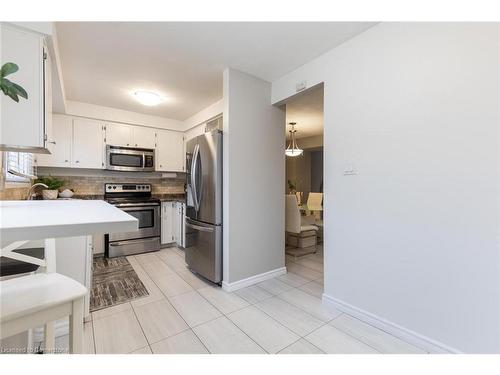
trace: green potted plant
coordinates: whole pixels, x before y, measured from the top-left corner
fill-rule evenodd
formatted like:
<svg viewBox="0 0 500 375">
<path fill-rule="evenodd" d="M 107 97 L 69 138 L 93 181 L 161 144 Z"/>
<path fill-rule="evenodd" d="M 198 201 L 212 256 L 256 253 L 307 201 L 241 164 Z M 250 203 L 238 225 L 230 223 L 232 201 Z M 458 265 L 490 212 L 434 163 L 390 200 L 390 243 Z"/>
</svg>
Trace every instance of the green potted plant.
<svg viewBox="0 0 500 375">
<path fill-rule="evenodd" d="M 5 77 L 18 71 L 19 67 L 15 64 L 11 62 L 8 62 L 3 65 L 0 70 L 0 88 L 2 92 L 16 102 L 19 102 L 19 96 L 25 99 L 28 99 L 28 95 L 26 91 L 19 85 L 5 78 Z"/>
<path fill-rule="evenodd" d="M 48 176 L 46 177 L 40 177 L 35 180 L 35 183 L 42 183 L 48 186 L 48 188 L 42 191 L 43 200 L 44 199 L 48 200 L 52 199 L 56 199 L 58 198 L 59 190 L 63 185 L 63 181 L 54 177 Z"/>
</svg>

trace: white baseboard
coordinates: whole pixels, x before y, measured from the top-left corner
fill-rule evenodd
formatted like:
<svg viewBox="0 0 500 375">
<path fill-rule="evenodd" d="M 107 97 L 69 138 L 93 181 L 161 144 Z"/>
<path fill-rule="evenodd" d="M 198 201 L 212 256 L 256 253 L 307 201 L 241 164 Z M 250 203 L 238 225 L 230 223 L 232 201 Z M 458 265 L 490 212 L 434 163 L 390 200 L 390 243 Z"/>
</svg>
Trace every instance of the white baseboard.
<svg viewBox="0 0 500 375">
<path fill-rule="evenodd" d="M 454 348 L 413 331 L 389 321 L 376 315 L 362 309 L 356 307 L 333 297 L 323 294 L 322 301 L 326 308 L 334 308 L 369 324 L 405 341 L 430 353 L 439 353 L 443 354 L 456 353 L 458 354 L 463 353 L 459 350 Z"/>
<path fill-rule="evenodd" d="M 286 274 L 286 267 L 282 267 L 276 269 L 246 278 L 232 283 L 228 283 L 224 281 L 222 283 L 222 287 L 224 291 L 230 292 L 250 286 L 269 279 Z"/>
</svg>

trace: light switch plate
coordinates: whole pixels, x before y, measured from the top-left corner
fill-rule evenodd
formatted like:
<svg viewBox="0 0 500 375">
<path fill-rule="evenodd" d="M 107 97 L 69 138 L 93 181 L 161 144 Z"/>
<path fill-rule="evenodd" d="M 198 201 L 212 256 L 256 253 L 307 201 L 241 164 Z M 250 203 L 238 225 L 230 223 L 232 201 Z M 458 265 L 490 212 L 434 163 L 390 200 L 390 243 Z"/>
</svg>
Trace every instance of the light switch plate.
<svg viewBox="0 0 500 375">
<path fill-rule="evenodd" d="M 354 164 L 350 163 L 348 164 L 347 164 L 344 170 L 343 175 L 347 176 L 350 175 L 357 175 L 357 172 L 355 168 Z"/>
</svg>

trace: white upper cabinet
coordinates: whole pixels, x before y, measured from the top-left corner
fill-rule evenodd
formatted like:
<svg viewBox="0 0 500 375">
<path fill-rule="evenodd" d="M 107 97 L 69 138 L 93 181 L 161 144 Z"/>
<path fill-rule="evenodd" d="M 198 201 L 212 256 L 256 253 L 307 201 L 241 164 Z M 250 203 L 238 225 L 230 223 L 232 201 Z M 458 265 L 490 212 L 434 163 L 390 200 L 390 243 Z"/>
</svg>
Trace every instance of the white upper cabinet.
<svg viewBox="0 0 500 375">
<path fill-rule="evenodd" d="M 115 123 L 107 123 L 105 126 L 106 134 L 105 136 L 106 140 L 106 144 L 114 146 L 122 146 L 131 147 L 133 146 L 132 139 L 132 126 L 123 124 Z"/>
<path fill-rule="evenodd" d="M 60 115 L 54 115 L 52 118 L 53 142 L 54 143 L 49 143 L 49 149 L 52 154 L 40 154 L 36 157 L 38 166 L 61 167 L 71 167 L 71 160 L 73 133 L 73 121 L 71 117 Z"/>
<path fill-rule="evenodd" d="M 104 166 L 104 158 L 103 125 L 100 121 L 81 119 L 75 119 L 73 121 L 73 150 L 72 167 L 85 168 L 102 169 Z"/>
<path fill-rule="evenodd" d="M 100 169 L 105 169 L 105 152 L 106 144 L 119 146 L 155 149 L 155 170 L 165 172 L 185 172 L 184 146 L 183 133 L 175 131 L 157 129 L 153 128 L 112 123 L 112 124 L 97 120 L 87 119 L 60 114 L 54 114 L 52 118 L 53 126 L 53 140 L 48 142 L 51 154 L 39 154 L 36 158 L 37 165 L 43 167 L 62 167 Z M 127 144 L 128 135 L 131 135 Z"/>
<path fill-rule="evenodd" d="M 159 171 L 180 172 L 184 172 L 184 149 L 183 134 L 179 132 L 164 130 L 157 130 L 156 165 L 156 170 Z"/>
<path fill-rule="evenodd" d="M 130 126 L 133 130 L 132 133 L 133 147 L 145 148 L 154 149 L 156 142 L 156 129 L 152 128 L 145 127 L 139 126 Z"/>
<path fill-rule="evenodd" d="M 44 43 L 44 38 L 39 34 L 15 27 L 4 23 L 0 23 L 0 48 L 1 64 L 9 62 L 15 63 L 19 67 L 18 71 L 5 77 L 24 88 L 28 95 L 28 99 L 19 97 L 19 103 L 1 93 L 0 98 L 0 122 L 2 126 L 0 134 L 0 141 L 1 149 L 5 150 L 9 149 L 14 150 L 24 149 L 33 152 L 46 152 L 46 140 L 52 141 L 50 132 L 50 116 L 47 116 L 47 109 L 51 106 L 50 77 L 50 64 L 44 60 L 48 56 Z"/>
<path fill-rule="evenodd" d="M 106 144 L 116 146 L 134 147 L 155 149 L 155 129 L 153 128 L 115 123 L 108 123 L 105 125 L 106 135 Z"/>
</svg>

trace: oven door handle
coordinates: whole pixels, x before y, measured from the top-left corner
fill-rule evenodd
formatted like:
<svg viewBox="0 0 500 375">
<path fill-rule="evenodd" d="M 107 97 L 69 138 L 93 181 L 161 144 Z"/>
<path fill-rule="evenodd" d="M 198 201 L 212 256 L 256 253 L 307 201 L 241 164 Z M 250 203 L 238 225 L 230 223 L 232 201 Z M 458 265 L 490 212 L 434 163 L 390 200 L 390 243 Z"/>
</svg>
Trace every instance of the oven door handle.
<svg viewBox="0 0 500 375">
<path fill-rule="evenodd" d="M 121 241 L 113 242 L 109 242 L 109 246 L 120 246 L 133 244 L 149 242 L 154 242 L 158 241 L 158 237 L 153 237 L 151 238 L 140 239 L 134 240 Z"/>
<path fill-rule="evenodd" d="M 158 206 L 158 208 L 160 204 L 158 203 L 119 203 L 121 204 L 116 204 L 114 205 L 115 207 L 120 208 L 125 207 L 123 208 L 132 207 L 149 207 Z"/>
</svg>

